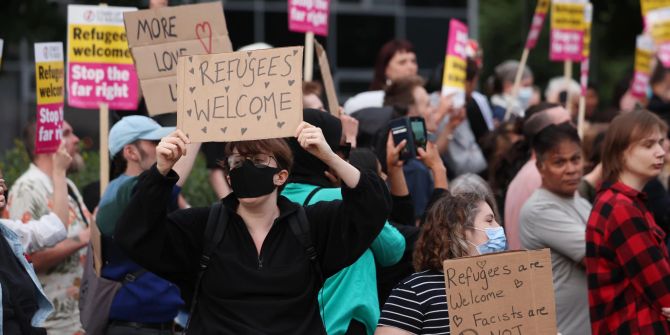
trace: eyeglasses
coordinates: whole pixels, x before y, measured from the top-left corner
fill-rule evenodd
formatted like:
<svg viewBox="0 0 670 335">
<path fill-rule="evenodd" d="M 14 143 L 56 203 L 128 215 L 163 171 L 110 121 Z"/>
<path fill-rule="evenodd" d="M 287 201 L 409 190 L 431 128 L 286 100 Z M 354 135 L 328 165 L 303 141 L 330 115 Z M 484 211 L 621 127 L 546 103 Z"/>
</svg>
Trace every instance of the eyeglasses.
<svg viewBox="0 0 670 335">
<path fill-rule="evenodd" d="M 243 164 L 245 160 L 250 160 L 255 166 L 260 168 L 269 166 L 272 160 L 277 160 L 274 156 L 266 154 L 261 153 L 250 155 L 243 155 L 235 153 L 230 155 L 227 160 L 228 166 L 231 170 L 239 167 Z"/>
</svg>

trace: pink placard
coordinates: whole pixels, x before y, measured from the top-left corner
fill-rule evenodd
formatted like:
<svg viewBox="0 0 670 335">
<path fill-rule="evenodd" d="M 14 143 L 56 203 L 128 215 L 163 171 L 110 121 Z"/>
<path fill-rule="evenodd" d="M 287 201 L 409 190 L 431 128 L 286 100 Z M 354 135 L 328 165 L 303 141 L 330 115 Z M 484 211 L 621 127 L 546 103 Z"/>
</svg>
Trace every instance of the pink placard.
<svg viewBox="0 0 670 335">
<path fill-rule="evenodd" d="M 125 110 L 136 110 L 138 105 L 138 78 L 133 64 L 112 64 L 96 63 L 68 62 L 68 102 L 70 106 L 85 109 L 98 109 L 100 103 L 107 103 L 110 109 Z"/>
<path fill-rule="evenodd" d="M 647 89 L 650 78 L 648 74 L 641 72 L 636 71 L 630 85 L 631 96 L 632 94 L 636 98 L 641 99 L 646 97 Z"/>
<path fill-rule="evenodd" d="M 50 153 L 56 152 L 60 144 L 62 137 L 63 109 L 63 103 L 58 103 L 37 105 L 37 111 L 35 145 L 35 154 Z"/>
<path fill-rule="evenodd" d="M 538 39 L 542 29 L 546 14 L 542 13 L 534 13 L 533 20 L 528 34 L 526 43 L 525 48 L 528 49 L 533 49 L 536 45 Z"/>
<path fill-rule="evenodd" d="M 552 29 L 550 39 L 550 60 L 555 61 L 581 61 L 583 58 L 582 52 L 584 33 L 583 31 L 560 29 Z"/>
<path fill-rule="evenodd" d="M 311 32 L 318 35 L 324 36 L 328 36 L 328 28 L 329 6 L 330 0 L 288 0 L 289 31 L 302 33 Z"/>
<path fill-rule="evenodd" d="M 468 41 L 468 29 L 466 25 L 459 21 L 451 18 L 450 23 L 448 39 L 447 48 L 446 52 L 447 56 L 456 56 L 464 60 L 466 59 L 466 49 Z"/>
</svg>

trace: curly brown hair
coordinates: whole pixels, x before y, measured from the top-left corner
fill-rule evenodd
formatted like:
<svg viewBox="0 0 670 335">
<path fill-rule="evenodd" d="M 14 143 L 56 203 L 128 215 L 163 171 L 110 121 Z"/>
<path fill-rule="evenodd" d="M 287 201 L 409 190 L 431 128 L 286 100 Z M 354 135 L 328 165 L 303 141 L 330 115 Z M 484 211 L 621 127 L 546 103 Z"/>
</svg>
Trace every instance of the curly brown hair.
<svg viewBox="0 0 670 335">
<path fill-rule="evenodd" d="M 482 196 L 474 193 L 466 193 L 455 195 L 447 193 L 432 205 L 428 212 L 419 237 L 416 243 L 413 255 L 413 264 L 416 271 L 433 270 L 442 271 L 442 264 L 444 260 L 462 257 L 469 255 L 469 246 L 466 239 L 465 229 L 474 227 L 474 220 L 478 212 L 479 205 L 487 200 Z"/>
</svg>

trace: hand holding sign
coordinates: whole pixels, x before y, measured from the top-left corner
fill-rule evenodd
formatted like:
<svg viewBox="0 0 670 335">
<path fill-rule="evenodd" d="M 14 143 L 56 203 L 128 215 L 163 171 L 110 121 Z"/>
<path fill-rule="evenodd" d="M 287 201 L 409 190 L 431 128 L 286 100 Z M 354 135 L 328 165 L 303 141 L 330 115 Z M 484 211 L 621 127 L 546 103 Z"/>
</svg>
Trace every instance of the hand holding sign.
<svg viewBox="0 0 670 335">
<path fill-rule="evenodd" d="M 191 142 L 181 130 L 178 129 L 160 141 L 156 148 L 157 168 L 160 173 L 165 177 L 179 159 L 187 154 L 186 145 Z"/>
<path fill-rule="evenodd" d="M 56 152 L 52 155 L 52 160 L 54 172 L 60 172 L 65 173 L 69 167 L 71 163 L 73 158 L 68 154 L 66 147 L 66 139 L 63 139 L 60 144 Z"/>
<path fill-rule="evenodd" d="M 314 156 L 325 162 L 334 155 L 332 150 L 326 141 L 321 129 L 303 121 L 300 124 L 296 130 L 295 136 L 301 147 Z"/>
</svg>

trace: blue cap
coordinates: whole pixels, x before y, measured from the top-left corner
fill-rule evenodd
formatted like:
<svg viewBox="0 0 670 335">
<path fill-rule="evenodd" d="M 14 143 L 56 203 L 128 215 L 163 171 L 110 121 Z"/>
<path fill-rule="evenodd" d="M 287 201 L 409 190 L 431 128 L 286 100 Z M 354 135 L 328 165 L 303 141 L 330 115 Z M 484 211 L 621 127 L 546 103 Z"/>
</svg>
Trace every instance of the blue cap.
<svg viewBox="0 0 670 335">
<path fill-rule="evenodd" d="M 109 133 L 109 141 L 108 145 L 110 153 L 112 157 L 122 150 L 125 145 L 132 143 L 138 140 L 150 140 L 152 141 L 159 140 L 168 135 L 175 130 L 175 127 L 163 127 L 151 118 L 145 116 L 135 115 L 131 115 L 123 118 L 112 127 Z"/>
</svg>

